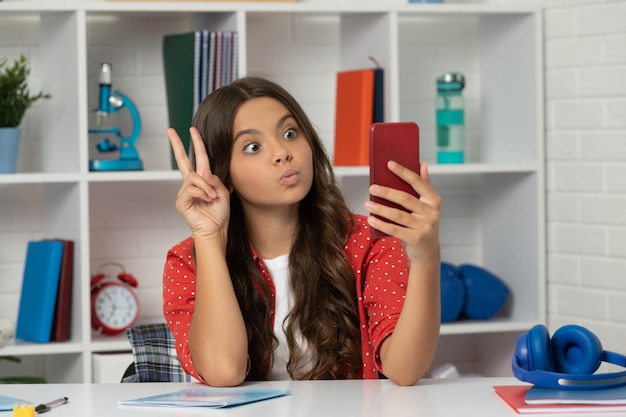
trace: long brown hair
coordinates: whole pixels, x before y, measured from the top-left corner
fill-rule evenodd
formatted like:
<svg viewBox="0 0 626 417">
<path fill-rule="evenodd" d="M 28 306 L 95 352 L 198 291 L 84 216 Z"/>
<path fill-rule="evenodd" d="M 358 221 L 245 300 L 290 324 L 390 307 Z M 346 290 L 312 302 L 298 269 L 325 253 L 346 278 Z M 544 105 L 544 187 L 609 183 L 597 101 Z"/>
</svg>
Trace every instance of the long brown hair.
<svg viewBox="0 0 626 417">
<path fill-rule="evenodd" d="M 211 93 L 201 104 L 193 119 L 193 124 L 203 137 L 212 170 L 222 181 L 226 187 L 232 187 L 229 170 L 233 145 L 233 125 L 237 110 L 247 100 L 260 97 L 271 97 L 281 102 L 295 119 L 312 148 L 314 175 L 312 187 L 299 206 L 299 225 L 289 257 L 290 285 L 294 295 L 294 306 L 284 323 L 290 355 L 287 369 L 293 379 L 322 379 L 353 378 L 359 373 L 362 359 L 355 277 L 343 249 L 353 224 L 353 218 L 334 176 L 331 163 L 321 140 L 298 102 L 284 89 L 272 81 L 259 77 L 244 77 Z M 231 193 L 231 209 L 226 257 L 232 281 L 246 325 L 251 369 L 247 379 L 265 379 L 269 378 L 272 353 L 278 343 L 271 326 L 272 295 L 256 266 L 251 250 L 241 202 L 236 191 Z M 303 353 L 297 342 L 298 332 L 305 339 L 308 351 Z"/>
</svg>

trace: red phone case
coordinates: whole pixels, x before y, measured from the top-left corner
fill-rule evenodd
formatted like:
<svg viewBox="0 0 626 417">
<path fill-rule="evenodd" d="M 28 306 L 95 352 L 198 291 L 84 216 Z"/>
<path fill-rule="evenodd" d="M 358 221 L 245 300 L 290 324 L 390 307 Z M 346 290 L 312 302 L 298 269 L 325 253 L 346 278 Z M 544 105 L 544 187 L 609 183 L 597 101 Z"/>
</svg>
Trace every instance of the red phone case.
<svg viewBox="0 0 626 417">
<path fill-rule="evenodd" d="M 385 123 L 374 123 L 370 129 L 370 184 L 376 184 L 400 190 L 418 196 L 414 189 L 406 182 L 391 172 L 387 167 L 388 160 L 393 160 L 405 167 L 419 174 L 419 126 L 413 122 L 387 122 Z M 371 201 L 400 209 L 404 208 L 381 198 L 370 196 Z M 382 232 L 372 228 L 372 236 L 376 238 L 387 236 Z"/>
</svg>

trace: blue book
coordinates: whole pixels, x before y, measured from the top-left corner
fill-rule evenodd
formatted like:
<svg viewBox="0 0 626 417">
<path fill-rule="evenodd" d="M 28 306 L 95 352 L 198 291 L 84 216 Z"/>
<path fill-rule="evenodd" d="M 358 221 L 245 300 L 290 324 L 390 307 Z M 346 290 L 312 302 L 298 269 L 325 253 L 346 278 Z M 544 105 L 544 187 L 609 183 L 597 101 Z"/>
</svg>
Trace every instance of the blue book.
<svg viewBox="0 0 626 417">
<path fill-rule="evenodd" d="M 199 387 L 197 388 L 187 388 L 174 392 L 129 400 L 120 401 L 118 405 L 129 406 L 158 407 L 199 407 L 220 408 L 231 407 L 287 395 L 291 393 L 291 390 L 269 389 L 226 388 L 206 387 Z"/>
<path fill-rule="evenodd" d="M 60 276 L 64 245 L 62 241 L 46 240 L 28 242 L 22 285 L 16 332 L 16 338 L 36 342 L 45 343 L 50 342 Z"/>
<path fill-rule="evenodd" d="M 374 68 L 374 92 L 373 123 L 380 122 L 384 122 L 384 72 L 382 68 Z"/>
<path fill-rule="evenodd" d="M 626 386 L 622 386 L 613 388 L 607 388 L 583 390 L 566 390 L 542 388 L 533 386 L 525 396 L 524 400 L 528 404 L 611 404 L 615 405 L 617 404 L 626 405 Z"/>
</svg>

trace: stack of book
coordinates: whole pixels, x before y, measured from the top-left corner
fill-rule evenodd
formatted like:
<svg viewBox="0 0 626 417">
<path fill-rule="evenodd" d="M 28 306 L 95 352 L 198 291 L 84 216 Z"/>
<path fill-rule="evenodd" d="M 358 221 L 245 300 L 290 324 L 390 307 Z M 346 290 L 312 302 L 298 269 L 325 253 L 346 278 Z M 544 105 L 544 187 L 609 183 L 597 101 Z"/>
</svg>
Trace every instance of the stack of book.
<svg viewBox="0 0 626 417">
<path fill-rule="evenodd" d="M 191 125 L 193 116 L 203 99 L 214 90 L 230 83 L 238 77 L 238 33 L 233 31 L 217 31 L 200 30 L 192 32 L 179 34 L 166 35 L 163 39 L 163 60 L 167 102 L 170 127 L 176 129 L 184 144 L 189 155 L 190 149 L 190 139 L 188 130 Z M 172 169 L 178 167 L 172 154 Z"/>
<path fill-rule="evenodd" d="M 28 241 L 16 330 L 16 339 L 43 343 L 52 342 L 59 342 L 69 340 L 71 315 L 74 252 L 74 242 L 70 240 L 55 239 L 55 240 Z"/>
<path fill-rule="evenodd" d="M 626 412 L 626 386 L 607 388 L 580 390 L 571 390 L 549 389 L 526 385 L 511 385 L 509 386 L 493 386 L 495 392 L 512 408 L 518 413 L 522 414 L 549 413 L 573 413 Z"/>
</svg>

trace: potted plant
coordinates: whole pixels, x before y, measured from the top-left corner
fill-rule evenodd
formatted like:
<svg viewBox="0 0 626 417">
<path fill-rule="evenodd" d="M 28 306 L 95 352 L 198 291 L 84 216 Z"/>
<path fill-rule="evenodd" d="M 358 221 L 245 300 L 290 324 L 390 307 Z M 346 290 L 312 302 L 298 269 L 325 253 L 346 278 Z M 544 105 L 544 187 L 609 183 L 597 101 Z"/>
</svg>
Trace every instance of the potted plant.
<svg viewBox="0 0 626 417">
<path fill-rule="evenodd" d="M 24 55 L 20 55 L 19 59 L 15 60 L 11 66 L 6 58 L 0 59 L 0 173 L 16 172 L 16 164 L 21 132 L 20 125 L 27 109 L 35 102 L 40 99 L 50 98 L 50 94 L 40 92 L 32 96 L 28 88 L 27 79 L 31 70 Z"/>
</svg>

